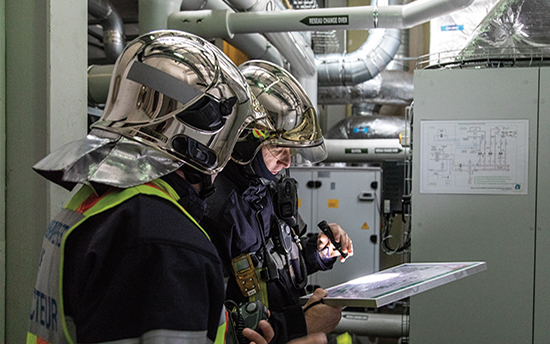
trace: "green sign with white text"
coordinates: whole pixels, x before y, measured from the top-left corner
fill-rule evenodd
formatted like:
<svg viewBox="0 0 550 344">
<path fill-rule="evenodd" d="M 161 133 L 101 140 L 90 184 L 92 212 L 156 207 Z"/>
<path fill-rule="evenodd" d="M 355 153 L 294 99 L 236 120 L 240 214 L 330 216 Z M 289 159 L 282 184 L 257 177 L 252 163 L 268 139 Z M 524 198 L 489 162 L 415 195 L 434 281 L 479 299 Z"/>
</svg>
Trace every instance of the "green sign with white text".
<svg viewBox="0 0 550 344">
<path fill-rule="evenodd" d="M 366 148 L 346 148 L 345 150 L 345 154 L 368 154 L 368 149 Z"/>
<path fill-rule="evenodd" d="M 390 147 L 386 148 L 375 148 L 375 154 L 398 154 L 402 152 L 403 150 L 399 148 L 393 148 Z"/>
</svg>

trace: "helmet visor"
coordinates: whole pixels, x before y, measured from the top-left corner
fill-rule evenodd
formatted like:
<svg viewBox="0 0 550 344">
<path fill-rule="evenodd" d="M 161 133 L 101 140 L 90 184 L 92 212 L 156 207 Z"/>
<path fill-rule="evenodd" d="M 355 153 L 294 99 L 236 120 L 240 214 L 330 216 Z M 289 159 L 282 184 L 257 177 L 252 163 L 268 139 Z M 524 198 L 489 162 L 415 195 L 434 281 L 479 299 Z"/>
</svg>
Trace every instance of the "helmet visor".
<svg viewBox="0 0 550 344">
<path fill-rule="evenodd" d="M 312 164 L 321 162 L 327 158 L 328 154 L 324 143 L 323 141 L 320 145 L 312 147 L 301 148 L 291 149 L 291 155 L 301 157 L 302 161 L 312 163 Z"/>
<path fill-rule="evenodd" d="M 295 148 L 302 147 L 317 146 L 323 142 L 323 137 L 314 108 L 310 107 L 303 113 L 303 117 L 300 123 L 299 123 L 293 128 L 282 132 L 277 138 L 277 145 L 291 147 Z"/>
<path fill-rule="evenodd" d="M 292 148 L 291 153 L 295 155 L 299 154 L 303 160 L 306 160 L 306 162 L 315 163 L 323 161 L 327 157 L 327 153 L 324 141 L 315 110 L 311 107 L 304 112 L 301 123 L 294 128 L 274 135 L 269 141 L 269 142 L 281 147 L 287 147 Z"/>
</svg>

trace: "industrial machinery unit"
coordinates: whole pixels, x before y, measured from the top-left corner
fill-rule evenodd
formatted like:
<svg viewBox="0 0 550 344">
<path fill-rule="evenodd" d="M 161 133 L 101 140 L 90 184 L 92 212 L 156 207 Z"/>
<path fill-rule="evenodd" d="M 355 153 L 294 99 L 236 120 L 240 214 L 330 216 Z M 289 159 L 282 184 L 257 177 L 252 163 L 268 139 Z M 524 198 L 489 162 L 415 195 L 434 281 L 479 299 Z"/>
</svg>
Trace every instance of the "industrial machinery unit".
<svg viewBox="0 0 550 344">
<path fill-rule="evenodd" d="M 416 343 L 548 343 L 550 310 L 550 232 L 545 224 L 550 220 L 550 179 L 550 139 L 546 132 L 550 125 L 550 68 L 528 60 L 516 61 L 514 69 L 493 59 L 497 65 L 474 68 L 419 70 L 415 72 L 415 100 L 413 130 L 412 237 L 411 262 L 486 261 L 487 272 L 412 297 L 410 301 L 410 342 Z"/>
<path fill-rule="evenodd" d="M 346 231 L 353 240 L 354 250 L 354 255 L 342 264 L 336 262 L 332 270 L 315 273 L 309 277 L 309 285 L 316 285 L 326 288 L 379 270 L 380 234 L 380 222 L 379 207 L 381 183 L 381 169 L 376 167 L 331 167 L 325 166 L 303 167 L 291 167 L 290 176 L 298 181 L 299 211 L 307 224 L 309 233 L 319 233 L 317 225 L 320 221 L 325 220 L 330 223 L 337 223 Z"/>
<path fill-rule="evenodd" d="M 487 272 L 410 298 L 410 339 L 412 343 L 548 343 L 550 310 L 550 232 L 545 224 L 550 220 L 550 181 L 548 171 L 550 167 L 550 140 L 546 132 L 550 125 L 550 39 L 548 29 L 550 4 L 546 1 L 501 0 L 482 21 L 464 48 L 455 55 L 439 54 L 420 61 L 414 76 L 413 140 L 411 262 L 486 261 Z"/>
</svg>

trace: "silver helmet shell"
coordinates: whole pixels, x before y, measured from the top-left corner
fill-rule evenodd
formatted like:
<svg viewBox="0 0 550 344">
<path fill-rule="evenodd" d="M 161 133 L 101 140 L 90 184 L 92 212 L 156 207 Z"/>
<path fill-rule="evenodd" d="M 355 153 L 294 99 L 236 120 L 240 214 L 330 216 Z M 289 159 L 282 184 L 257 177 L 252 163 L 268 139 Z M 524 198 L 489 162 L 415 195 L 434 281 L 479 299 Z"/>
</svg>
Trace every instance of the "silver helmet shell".
<svg viewBox="0 0 550 344">
<path fill-rule="evenodd" d="M 175 171 L 186 164 L 205 174 L 215 174 L 223 168 L 229 159 L 234 146 L 244 128 L 261 128 L 268 132 L 274 129 L 266 113 L 255 98 L 237 67 L 215 46 L 199 37 L 184 32 L 164 30 L 143 35 L 130 42 L 115 64 L 106 106 L 103 114 L 86 137 L 69 143 L 51 153 L 36 164 L 33 169 L 48 179 L 70 190 L 78 183 L 86 184 L 97 183 L 125 188 L 141 184 Z"/>
<path fill-rule="evenodd" d="M 214 45 L 195 35 L 178 31 L 162 30 L 142 35 L 127 46 L 117 61 L 113 73 L 108 98 L 103 115 L 92 127 L 121 135 L 166 153 L 175 160 L 189 165 L 202 173 L 214 174 L 220 171 L 226 164 L 236 141 L 244 128 L 254 123 L 271 130 L 273 126 L 267 121 L 266 114 L 251 93 L 245 79 L 230 59 Z"/>
<path fill-rule="evenodd" d="M 296 149 L 305 159 L 312 163 L 319 162 L 326 158 L 327 154 L 322 133 L 314 106 L 305 91 L 297 80 L 285 69 L 268 61 L 256 60 L 250 60 L 240 65 L 239 68 L 246 80 L 253 94 L 267 112 L 271 121 L 275 126 L 276 130 L 270 133 L 269 138 L 263 141 L 263 145 L 272 145 Z"/>
</svg>

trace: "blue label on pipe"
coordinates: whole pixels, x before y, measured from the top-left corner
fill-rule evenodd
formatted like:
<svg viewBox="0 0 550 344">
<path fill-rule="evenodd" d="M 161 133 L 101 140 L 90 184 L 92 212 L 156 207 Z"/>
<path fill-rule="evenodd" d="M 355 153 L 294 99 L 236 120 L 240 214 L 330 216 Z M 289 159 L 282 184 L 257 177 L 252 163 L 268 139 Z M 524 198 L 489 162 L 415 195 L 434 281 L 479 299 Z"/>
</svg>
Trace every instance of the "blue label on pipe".
<svg viewBox="0 0 550 344">
<path fill-rule="evenodd" d="M 369 127 L 356 127 L 358 128 L 353 128 L 353 133 L 368 133 L 369 131 Z"/>
<path fill-rule="evenodd" d="M 455 24 L 450 24 L 452 25 L 447 25 L 441 26 L 441 31 L 464 31 L 464 26 L 462 23 L 461 25 Z"/>
</svg>

